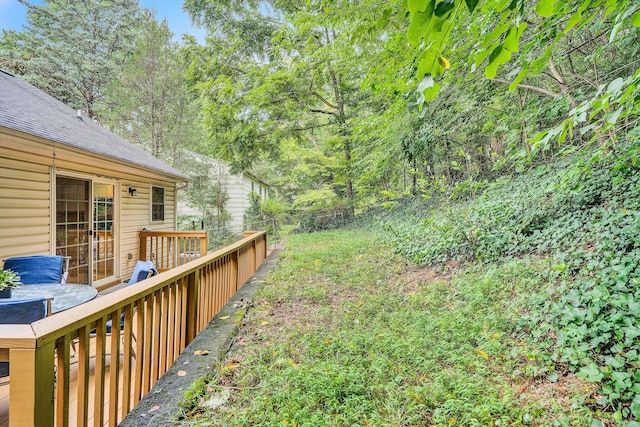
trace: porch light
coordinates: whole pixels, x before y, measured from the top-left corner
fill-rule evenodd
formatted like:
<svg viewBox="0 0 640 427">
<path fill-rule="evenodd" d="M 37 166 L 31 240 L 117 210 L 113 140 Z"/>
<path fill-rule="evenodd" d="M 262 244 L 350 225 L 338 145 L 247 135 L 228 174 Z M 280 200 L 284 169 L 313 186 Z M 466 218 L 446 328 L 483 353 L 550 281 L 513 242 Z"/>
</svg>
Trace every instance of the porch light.
<svg viewBox="0 0 640 427">
<path fill-rule="evenodd" d="M 133 187 L 129 187 L 128 190 L 129 193 L 131 197 L 135 197 L 137 194 L 137 189 Z"/>
</svg>

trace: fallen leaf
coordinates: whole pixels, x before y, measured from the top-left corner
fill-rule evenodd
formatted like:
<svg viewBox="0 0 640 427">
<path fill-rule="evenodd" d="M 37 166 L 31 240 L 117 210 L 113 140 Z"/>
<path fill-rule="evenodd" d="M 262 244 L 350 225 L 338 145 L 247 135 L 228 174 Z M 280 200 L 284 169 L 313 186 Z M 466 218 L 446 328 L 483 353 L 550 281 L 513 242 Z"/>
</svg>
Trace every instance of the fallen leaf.
<svg viewBox="0 0 640 427">
<path fill-rule="evenodd" d="M 228 314 L 227 316 L 222 316 L 218 318 L 221 320 L 225 320 L 229 318 L 230 317 Z"/>
<path fill-rule="evenodd" d="M 225 404 L 229 399 L 231 394 L 229 389 L 223 389 L 222 391 L 211 396 L 207 401 L 203 402 L 203 406 L 204 406 L 212 410 L 217 408 Z"/>
<path fill-rule="evenodd" d="M 179 370 L 177 373 L 177 375 L 182 377 L 185 376 L 186 376 L 187 372 L 183 370 Z"/>
<path fill-rule="evenodd" d="M 237 363 L 230 363 L 223 367 L 223 371 L 227 371 L 235 369 L 239 364 Z"/>
<path fill-rule="evenodd" d="M 158 410 L 159 408 L 160 410 L 160 405 L 156 405 L 151 408 L 150 408 L 148 412 L 150 413 Z"/>
<path fill-rule="evenodd" d="M 485 352 L 479 349 L 476 349 L 476 352 L 482 357 L 487 360 L 489 359 L 489 355 Z"/>
<path fill-rule="evenodd" d="M 263 321 L 259 324 L 262 326 L 266 326 L 269 325 L 269 322 L 265 321 Z"/>
<path fill-rule="evenodd" d="M 332 339 L 326 339 L 322 342 L 325 344 L 329 344 L 332 343 Z"/>
<path fill-rule="evenodd" d="M 203 350 L 201 353 L 201 355 L 208 355 L 209 353 L 209 351 L 207 350 Z"/>
</svg>

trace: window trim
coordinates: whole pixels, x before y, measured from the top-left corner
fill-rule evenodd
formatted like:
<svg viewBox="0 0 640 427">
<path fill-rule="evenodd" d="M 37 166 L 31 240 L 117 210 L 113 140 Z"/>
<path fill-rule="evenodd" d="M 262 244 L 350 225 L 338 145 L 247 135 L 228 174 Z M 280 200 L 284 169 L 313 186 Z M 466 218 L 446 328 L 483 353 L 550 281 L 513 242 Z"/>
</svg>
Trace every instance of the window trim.
<svg viewBox="0 0 640 427">
<path fill-rule="evenodd" d="M 162 186 L 156 185 L 151 185 L 150 198 L 149 197 L 150 207 L 150 222 L 155 223 L 160 223 L 166 221 L 166 188 Z M 158 219 L 154 218 L 154 206 L 158 206 L 161 204 L 154 202 L 155 189 L 162 189 L 162 218 Z"/>
</svg>

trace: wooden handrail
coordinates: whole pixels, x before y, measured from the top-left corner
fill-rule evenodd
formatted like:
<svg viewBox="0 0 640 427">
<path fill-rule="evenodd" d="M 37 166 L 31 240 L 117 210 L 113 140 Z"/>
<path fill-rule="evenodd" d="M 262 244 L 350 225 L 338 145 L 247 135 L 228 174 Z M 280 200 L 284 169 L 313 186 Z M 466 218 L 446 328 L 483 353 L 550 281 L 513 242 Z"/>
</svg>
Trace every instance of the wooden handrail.
<svg viewBox="0 0 640 427">
<path fill-rule="evenodd" d="M 171 269 L 202 256 L 207 253 L 207 231 L 146 231 L 144 230 L 139 232 L 139 259 L 153 261 L 159 271 L 165 271 Z"/>
<path fill-rule="evenodd" d="M 66 426 L 75 415 L 78 426 L 93 418 L 95 425 L 117 425 L 151 388 L 196 335 L 200 332 L 263 261 L 266 255 L 266 233 L 260 232 L 249 235 L 232 245 L 184 264 L 153 277 L 28 325 L 0 325 L 0 361 L 9 361 L 11 382 L 9 426 Z M 77 390 L 73 396 L 69 385 L 72 369 L 77 379 Z M 70 343 L 77 342 L 78 352 L 71 367 Z M 106 332 L 108 320 L 112 326 L 110 335 Z M 94 379 L 91 386 L 89 378 L 92 374 Z M 107 357 L 117 353 L 121 357 Z M 72 400 L 78 403 L 71 408 Z"/>
</svg>

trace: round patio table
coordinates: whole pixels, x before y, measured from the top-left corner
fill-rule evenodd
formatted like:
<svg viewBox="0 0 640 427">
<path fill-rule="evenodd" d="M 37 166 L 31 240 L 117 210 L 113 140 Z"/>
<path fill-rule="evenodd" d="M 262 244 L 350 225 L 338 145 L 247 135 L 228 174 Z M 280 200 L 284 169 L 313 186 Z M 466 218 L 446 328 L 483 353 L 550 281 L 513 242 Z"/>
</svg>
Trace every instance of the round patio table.
<svg viewBox="0 0 640 427">
<path fill-rule="evenodd" d="M 93 286 L 81 284 L 26 284 L 12 290 L 12 298 L 32 298 L 36 297 L 53 298 L 51 302 L 51 314 L 53 314 L 84 303 L 93 299 L 97 296 L 98 292 Z"/>
</svg>

